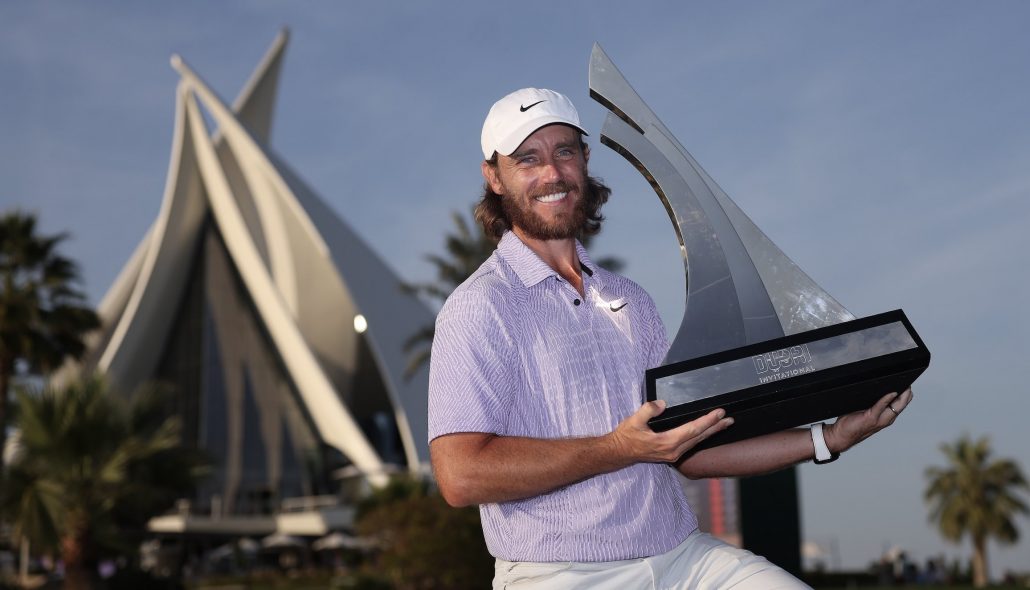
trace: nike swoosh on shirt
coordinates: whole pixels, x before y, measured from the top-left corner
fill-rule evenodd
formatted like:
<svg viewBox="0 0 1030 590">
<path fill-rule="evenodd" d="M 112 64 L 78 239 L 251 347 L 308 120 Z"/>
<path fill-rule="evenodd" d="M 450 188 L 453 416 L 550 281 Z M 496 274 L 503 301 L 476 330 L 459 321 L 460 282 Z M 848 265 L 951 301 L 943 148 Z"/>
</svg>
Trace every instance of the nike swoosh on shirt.
<svg viewBox="0 0 1030 590">
<path fill-rule="evenodd" d="M 520 112 L 525 112 L 527 111 L 533 107 L 543 102 L 545 102 L 545 100 L 541 100 L 541 101 L 536 102 L 528 106 L 521 106 L 520 104 Z"/>
<path fill-rule="evenodd" d="M 610 302 L 610 309 L 612 312 L 616 312 L 620 310 L 625 307 L 629 302 L 621 298 Z"/>
</svg>

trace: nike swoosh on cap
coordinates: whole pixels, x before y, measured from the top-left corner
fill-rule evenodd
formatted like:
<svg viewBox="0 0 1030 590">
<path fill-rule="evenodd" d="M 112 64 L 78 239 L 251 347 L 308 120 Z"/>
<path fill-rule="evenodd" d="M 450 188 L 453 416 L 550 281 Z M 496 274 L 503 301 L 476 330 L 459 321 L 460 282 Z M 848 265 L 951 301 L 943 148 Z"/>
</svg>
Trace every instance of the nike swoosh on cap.
<svg viewBox="0 0 1030 590">
<path fill-rule="evenodd" d="M 541 100 L 529 105 L 530 106 L 521 106 L 520 104 L 520 112 L 525 112 L 532 108 L 533 107 L 543 102 L 545 102 L 545 100 Z"/>
</svg>

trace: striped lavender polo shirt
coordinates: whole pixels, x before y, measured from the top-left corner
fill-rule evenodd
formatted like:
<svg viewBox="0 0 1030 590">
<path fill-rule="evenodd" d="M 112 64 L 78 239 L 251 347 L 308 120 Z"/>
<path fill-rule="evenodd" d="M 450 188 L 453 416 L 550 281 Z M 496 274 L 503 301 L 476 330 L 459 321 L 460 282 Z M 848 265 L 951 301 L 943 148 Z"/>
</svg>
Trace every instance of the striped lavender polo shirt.
<svg viewBox="0 0 1030 590">
<path fill-rule="evenodd" d="M 505 233 L 494 254 L 449 297 L 438 317 L 432 351 L 429 393 L 429 438 L 464 431 L 550 439 L 606 434 L 638 409 L 644 399 L 643 378 L 645 369 L 661 364 L 668 346 L 663 324 L 648 293 L 631 281 L 594 265 L 580 244 L 576 244 L 583 271 L 585 298 L 510 232 Z M 510 561 L 612 561 L 660 554 L 673 548 L 698 526 L 673 469 L 669 465 L 645 463 L 601 475 L 528 499 L 480 506 L 486 544 L 493 556 Z"/>
</svg>

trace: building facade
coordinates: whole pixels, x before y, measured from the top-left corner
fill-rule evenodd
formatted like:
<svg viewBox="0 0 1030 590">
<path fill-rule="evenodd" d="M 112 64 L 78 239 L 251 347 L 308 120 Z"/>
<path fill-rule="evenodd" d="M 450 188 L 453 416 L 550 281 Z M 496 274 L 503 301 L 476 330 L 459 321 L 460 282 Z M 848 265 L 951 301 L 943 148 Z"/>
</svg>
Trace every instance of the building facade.
<svg viewBox="0 0 1030 590">
<path fill-rule="evenodd" d="M 158 521 L 158 530 L 188 530 L 190 517 L 201 528 L 213 526 L 211 521 L 274 514 L 299 498 L 322 498 L 311 506 L 330 506 L 353 486 L 381 483 L 393 471 L 423 471 L 427 462 L 426 415 L 427 367 L 405 377 L 405 343 L 415 331 L 433 322 L 433 314 L 424 303 L 403 290 L 396 274 L 299 177 L 269 145 L 276 90 L 288 36 L 281 33 L 233 104 L 225 104 L 181 58 L 174 56 L 171 63 L 179 74 L 172 156 L 159 215 L 99 305 L 103 328 L 93 341 L 84 369 L 101 371 L 123 392 L 155 380 L 175 388 L 176 411 L 183 417 L 185 441 L 207 450 L 217 467 L 181 519 Z M 306 530 L 287 530 L 295 534 L 320 534 L 334 526 L 325 521 Z"/>
</svg>

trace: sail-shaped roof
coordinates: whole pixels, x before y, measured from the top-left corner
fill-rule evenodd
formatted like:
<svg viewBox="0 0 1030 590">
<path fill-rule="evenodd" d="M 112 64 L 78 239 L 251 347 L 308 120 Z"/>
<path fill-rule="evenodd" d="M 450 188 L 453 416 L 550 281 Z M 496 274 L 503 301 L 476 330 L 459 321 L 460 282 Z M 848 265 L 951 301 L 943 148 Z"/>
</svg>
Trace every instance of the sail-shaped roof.
<svg viewBox="0 0 1030 590">
<path fill-rule="evenodd" d="M 172 153 L 160 213 L 100 304 L 104 328 L 94 339 L 88 365 L 103 372 L 124 391 L 183 368 L 204 374 L 177 382 L 198 383 L 196 419 L 211 421 L 203 410 L 213 390 L 225 393 L 228 416 L 245 406 L 237 398 L 254 393 L 260 407 L 272 393 L 260 393 L 267 379 L 258 379 L 261 364 L 274 364 L 283 394 L 294 397 L 299 414 L 319 443 L 335 449 L 362 473 L 380 482 L 389 462 L 419 470 L 427 460 L 426 413 L 427 368 L 405 378 L 406 356 L 404 344 L 414 331 L 433 322 L 433 314 L 422 302 L 402 289 L 400 280 L 384 262 L 271 148 L 269 142 L 279 76 L 288 36 L 281 32 L 232 106 L 228 106 L 184 60 L 173 55 L 172 64 L 179 74 Z M 251 346 L 232 322 L 256 325 L 252 339 L 271 352 L 237 355 L 232 348 Z M 238 289 L 246 317 L 215 301 L 229 288 Z M 217 256 L 225 256 L 232 280 L 215 289 L 221 279 L 211 276 Z M 231 365 L 210 369 L 211 362 L 235 359 L 242 365 L 242 378 Z M 228 431 L 247 429 L 233 425 L 239 418 L 226 417 Z M 209 129 L 203 111 L 217 129 Z M 270 423 L 266 413 L 256 419 Z"/>
</svg>

